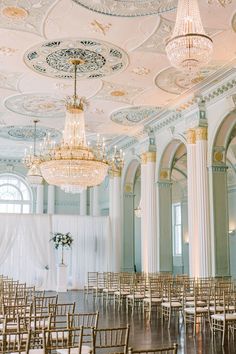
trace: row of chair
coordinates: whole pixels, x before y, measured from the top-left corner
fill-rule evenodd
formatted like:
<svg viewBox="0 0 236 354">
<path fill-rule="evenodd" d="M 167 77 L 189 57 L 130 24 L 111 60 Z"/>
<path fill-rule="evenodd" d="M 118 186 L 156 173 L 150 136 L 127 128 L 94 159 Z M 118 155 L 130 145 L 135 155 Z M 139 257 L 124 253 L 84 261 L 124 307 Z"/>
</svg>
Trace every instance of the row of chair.
<svg viewBox="0 0 236 354">
<path fill-rule="evenodd" d="M 75 303 L 58 303 L 58 295 L 48 295 L 43 292 L 38 292 L 33 288 L 7 278 L 2 276 L 0 279 L 0 294 L 2 305 L 2 311 L 0 317 L 0 353 L 29 353 L 34 354 L 49 353 L 56 351 L 59 353 L 84 354 L 91 353 L 95 354 L 100 353 L 119 353 L 127 354 L 128 352 L 132 353 L 132 348 L 128 349 L 129 341 L 129 325 L 116 328 L 98 328 L 99 313 L 77 313 Z M 177 353 L 177 344 L 166 348 L 150 349 L 151 353 Z M 134 354 L 142 352 L 134 350 Z"/>
</svg>

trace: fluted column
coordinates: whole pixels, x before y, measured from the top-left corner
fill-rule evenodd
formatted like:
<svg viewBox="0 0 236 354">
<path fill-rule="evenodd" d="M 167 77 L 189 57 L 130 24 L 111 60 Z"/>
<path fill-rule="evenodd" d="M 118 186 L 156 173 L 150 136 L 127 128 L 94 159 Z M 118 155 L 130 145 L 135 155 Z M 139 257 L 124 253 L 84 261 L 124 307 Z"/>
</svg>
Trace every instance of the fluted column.
<svg viewBox="0 0 236 354">
<path fill-rule="evenodd" d="M 36 196 L 36 214 L 43 214 L 44 204 L 44 186 L 42 183 L 41 185 L 37 185 L 36 190 L 37 191 Z"/>
<path fill-rule="evenodd" d="M 198 127 L 196 130 L 196 182 L 197 208 L 198 212 L 197 215 L 197 219 L 199 243 L 199 255 L 200 277 L 208 277 L 212 275 L 211 252 L 210 226 L 209 203 L 209 183 L 208 179 L 207 156 L 207 152 L 208 148 L 207 141 L 207 127 Z"/>
<path fill-rule="evenodd" d="M 112 194 L 113 196 L 112 201 L 113 199 L 112 208 L 112 223 L 111 228 L 112 226 L 113 244 L 113 268 L 115 272 L 120 272 L 121 268 L 121 173 L 120 171 L 117 171 L 113 172 L 113 183 Z"/>
<path fill-rule="evenodd" d="M 87 214 L 87 189 L 86 189 L 80 193 L 80 216 L 86 216 Z"/>
<path fill-rule="evenodd" d="M 92 211 L 92 215 L 95 216 L 100 216 L 100 212 L 99 199 L 99 186 L 95 186 L 94 188 L 93 186 L 93 196 Z"/>
<path fill-rule="evenodd" d="M 147 261 L 147 246 L 146 227 L 146 189 L 147 185 L 146 178 L 146 170 L 147 164 L 146 166 L 147 160 L 146 153 L 141 154 L 141 250 L 142 270 L 144 272 L 146 272 L 148 268 Z"/>
<path fill-rule="evenodd" d="M 196 186 L 197 183 L 196 178 L 196 133 L 194 129 L 190 129 L 187 133 L 187 168 L 188 202 L 188 213 L 189 235 L 189 266 L 190 276 L 195 277 L 200 276 L 200 257 L 199 250 L 198 223 L 197 195 Z"/>
<path fill-rule="evenodd" d="M 55 212 L 55 186 L 53 185 L 48 185 L 48 206 L 47 210 L 48 214 L 54 214 Z"/>
</svg>

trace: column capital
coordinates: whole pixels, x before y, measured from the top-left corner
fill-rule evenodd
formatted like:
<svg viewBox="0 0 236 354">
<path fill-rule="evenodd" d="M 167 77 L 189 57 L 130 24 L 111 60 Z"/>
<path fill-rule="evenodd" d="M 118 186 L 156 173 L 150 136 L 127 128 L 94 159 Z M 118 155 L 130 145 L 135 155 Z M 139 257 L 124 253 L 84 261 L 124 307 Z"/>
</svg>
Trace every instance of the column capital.
<svg viewBox="0 0 236 354">
<path fill-rule="evenodd" d="M 195 129 L 189 129 L 187 132 L 187 143 L 190 144 L 195 144 L 196 142 L 196 134 Z"/>
<path fill-rule="evenodd" d="M 208 128 L 206 127 L 199 127 L 197 128 L 196 129 L 196 139 L 197 141 L 202 140 L 207 140 L 208 138 Z"/>
<path fill-rule="evenodd" d="M 121 177 L 121 173 L 122 173 L 121 169 L 111 169 L 109 172 L 109 177 L 113 178 L 116 177 Z"/>
<path fill-rule="evenodd" d="M 208 169 L 212 171 L 213 172 L 217 172 L 226 173 L 228 168 L 226 165 L 222 164 L 223 165 L 213 165 L 208 167 Z"/>
<path fill-rule="evenodd" d="M 159 180 L 161 181 L 157 181 L 157 184 L 159 188 L 170 188 L 172 187 L 172 183 L 171 181 L 167 181 Z"/>
<path fill-rule="evenodd" d="M 146 153 L 146 161 L 149 162 L 156 162 L 156 152 L 154 151 L 149 151 L 147 152 Z"/>
</svg>

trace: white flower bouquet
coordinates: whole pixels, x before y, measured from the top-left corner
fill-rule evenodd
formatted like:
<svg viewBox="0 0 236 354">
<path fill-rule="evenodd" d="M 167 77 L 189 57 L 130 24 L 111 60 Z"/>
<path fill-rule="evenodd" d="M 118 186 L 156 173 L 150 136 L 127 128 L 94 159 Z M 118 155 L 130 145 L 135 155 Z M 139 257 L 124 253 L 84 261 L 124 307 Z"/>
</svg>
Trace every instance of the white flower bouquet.
<svg viewBox="0 0 236 354">
<path fill-rule="evenodd" d="M 53 237 L 49 240 L 55 243 L 54 244 L 55 249 L 58 249 L 60 245 L 63 248 L 70 248 L 72 244 L 73 240 L 72 236 L 69 232 L 65 234 L 58 232 L 52 233 Z"/>
</svg>

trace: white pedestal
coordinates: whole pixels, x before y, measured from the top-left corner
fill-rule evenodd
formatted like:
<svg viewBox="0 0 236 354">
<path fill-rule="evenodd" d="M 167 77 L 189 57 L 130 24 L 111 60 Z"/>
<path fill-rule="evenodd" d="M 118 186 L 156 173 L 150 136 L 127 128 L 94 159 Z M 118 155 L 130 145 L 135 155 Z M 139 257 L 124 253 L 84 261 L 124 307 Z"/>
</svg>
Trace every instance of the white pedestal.
<svg viewBox="0 0 236 354">
<path fill-rule="evenodd" d="M 67 290 L 67 265 L 63 264 L 59 264 L 57 270 L 57 292 L 66 292 Z"/>
</svg>

